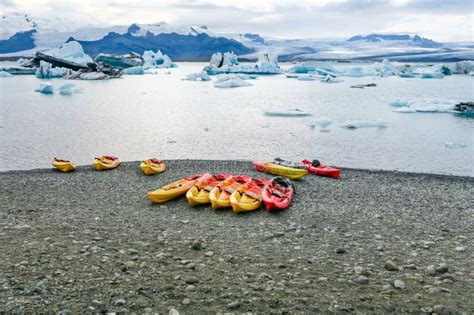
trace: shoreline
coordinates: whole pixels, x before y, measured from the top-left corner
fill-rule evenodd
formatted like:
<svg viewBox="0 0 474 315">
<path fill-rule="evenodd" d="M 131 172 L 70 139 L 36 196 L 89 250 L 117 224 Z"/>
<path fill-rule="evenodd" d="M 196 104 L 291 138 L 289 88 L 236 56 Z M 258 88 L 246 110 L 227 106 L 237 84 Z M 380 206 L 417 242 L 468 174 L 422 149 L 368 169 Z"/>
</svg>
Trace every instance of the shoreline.
<svg viewBox="0 0 474 315">
<path fill-rule="evenodd" d="M 463 313 L 474 309 L 474 268 L 471 260 L 474 244 L 472 197 L 474 177 L 344 169 L 340 181 L 310 174 L 295 183 L 296 195 L 290 208 L 272 214 L 263 209 L 238 215 L 227 209 L 215 210 L 205 206 L 191 208 L 183 197 L 160 205 L 150 203 L 145 194 L 177 179 L 199 172 L 247 174 L 253 177 L 272 177 L 267 174 L 256 172 L 248 161 L 166 160 L 167 171 L 153 176 L 145 176 L 138 167 L 138 162 L 126 162 L 114 170 L 99 172 L 82 165 L 76 172 L 65 174 L 48 169 L 0 172 L 0 249 L 4 268 L 0 268 L 0 310 L 7 312 L 110 312 L 165 313 L 172 309 L 185 313 L 249 312 L 256 313 L 315 313 L 319 312 L 406 313 Z"/>
<path fill-rule="evenodd" d="M 329 165 L 341 169 L 343 175 L 345 171 L 359 171 L 371 173 L 403 174 L 417 176 L 432 176 L 446 178 L 451 178 L 449 177 L 457 178 L 474 179 L 474 176 L 449 174 L 431 173 L 416 172 L 396 170 L 378 169 L 355 168 L 347 167 L 342 167 L 335 165 Z M 248 163 L 253 171 L 251 164 L 252 160 L 211 160 L 189 159 L 164 159 L 165 163 L 171 162 L 172 163 L 212 163 L 210 164 L 219 163 L 229 164 L 242 163 Z M 38 168 L 23 170 L 24 169 L 16 170 L 12 170 L 0 171 L 0 175 L 4 174 L 25 173 L 30 173 L 32 172 L 36 173 L 49 172 L 55 169 L 51 168 Z M 76 171 L 94 171 L 92 164 L 76 165 Z M 120 162 L 120 166 L 135 164 L 139 165 L 143 161 L 136 160 L 134 161 L 126 161 Z"/>
</svg>

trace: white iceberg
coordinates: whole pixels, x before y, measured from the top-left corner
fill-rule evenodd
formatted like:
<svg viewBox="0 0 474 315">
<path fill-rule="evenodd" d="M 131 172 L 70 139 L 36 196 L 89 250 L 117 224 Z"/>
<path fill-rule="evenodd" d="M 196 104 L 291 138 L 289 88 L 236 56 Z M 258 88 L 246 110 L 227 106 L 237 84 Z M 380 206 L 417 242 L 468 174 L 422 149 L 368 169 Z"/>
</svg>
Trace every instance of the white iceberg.
<svg viewBox="0 0 474 315">
<path fill-rule="evenodd" d="M 141 75 L 145 74 L 145 70 L 144 67 L 140 66 L 135 66 L 137 67 L 131 67 L 123 69 L 123 74 L 128 75 Z"/>
<path fill-rule="evenodd" d="M 61 85 L 59 88 L 59 93 L 62 95 L 71 95 L 73 93 L 72 88 L 74 85 L 75 84 L 66 83 L 68 84 Z"/>
<path fill-rule="evenodd" d="M 402 66 L 395 65 L 386 59 L 379 63 L 375 63 L 371 65 L 359 66 L 351 67 L 347 67 L 335 73 L 340 76 L 355 77 L 374 76 L 384 77 L 389 76 L 400 75 Z"/>
<path fill-rule="evenodd" d="M 49 50 L 43 53 L 47 55 L 84 65 L 86 65 L 94 60 L 84 52 L 82 47 L 79 42 L 75 41 L 71 41 L 62 45 L 58 48 Z"/>
<path fill-rule="evenodd" d="M 458 102 L 453 100 L 435 99 L 414 99 L 410 100 L 402 99 L 398 99 L 391 102 L 389 106 L 397 107 L 393 112 L 408 113 L 424 112 L 439 113 L 452 112 L 455 106 Z"/>
<path fill-rule="evenodd" d="M 52 94 L 54 93 L 54 89 L 51 83 L 47 82 L 43 83 L 39 84 L 41 85 L 34 91 L 39 92 L 45 94 Z"/>
<path fill-rule="evenodd" d="M 239 87 L 252 86 L 252 84 L 238 77 L 239 76 L 225 75 L 227 76 L 222 76 L 217 78 L 217 79 L 214 83 L 214 87 L 223 88 L 232 88 Z"/>
<path fill-rule="evenodd" d="M 204 71 L 200 71 L 202 72 L 188 74 L 185 78 L 181 79 L 183 80 L 194 81 L 210 81 L 211 79 L 209 75 Z"/>
<path fill-rule="evenodd" d="M 380 76 L 380 74 L 373 66 L 369 66 L 363 67 L 357 66 L 355 67 L 345 68 L 338 73 L 339 76 L 354 77 L 375 76 Z"/>
<path fill-rule="evenodd" d="M 343 82 L 343 80 L 336 78 L 330 75 L 326 75 L 326 77 L 322 78 L 321 81 L 323 83 L 338 83 Z"/>
<path fill-rule="evenodd" d="M 235 54 L 230 52 L 223 53 L 225 54 L 217 53 L 212 55 L 209 65 L 202 69 L 211 75 L 226 73 L 234 73 L 257 74 L 278 74 L 284 72 L 278 65 L 277 57 L 266 53 L 260 56 L 259 57 L 256 63 L 249 63 L 241 64 L 239 63 Z"/>
<path fill-rule="evenodd" d="M 152 67 L 153 68 L 175 68 L 178 66 L 165 54 L 164 54 L 159 50 L 155 53 L 151 50 L 149 50 L 144 52 L 142 57 L 144 61 L 143 67 L 148 68 Z"/>
<path fill-rule="evenodd" d="M 109 79 L 110 77 L 110 76 L 102 72 L 86 72 L 88 73 L 83 73 L 78 76 L 77 79 L 84 80 L 98 80 Z"/>
<path fill-rule="evenodd" d="M 455 74 L 468 74 L 473 71 L 474 71 L 474 61 L 467 60 L 463 60 L 465 61 L 456 62 L 453 67 L 452 72 Z"/>
<path fill-rule="evenodd" d="M 45 79 L 54 78 L 59 78 L 72 74 L 73 70 L 59 67 L 54 67 L 49 63 L 42 60 L 41 59 L 39 67 L 36 70 L 35 74 L 37 78 L 47 78 Z"/>
<path fill-rule="evenodd" d="M 0 71 L 0 78 L 10 77 L 14 76 L 8 72 L 4 71 Z"/>
<path fill-rule="evenodd" d="M 372 121 L 366 120 L 348 120 L 342 124 L 342 127 L 349 129 L 366 128 L 374 127 L 377 128 L 385 128 L 387 127 L 387 123 L 385 121 L 381 120 Z"/>
<path fill-rule="evenodd" d="M 330 75 L 335 75 L 337 71 L 336 70 L 332 64 L 325 62 L 318 62 L 313 61 L 309 62 L 304 62 L 300 64 L 294 66 L 287 70 L 290 73 L 302 74 L 306 74 L 310 73 L 325 76 L 329 74 Z"/>
<path fill-rule="evenodd" d="M 268 111 L 264 112 L 265 117 L 266 116 L 275 117 L 301 117 L 312 116 L 312 114 L 310 113 L 305 112 L 299 109 L 289 109 L 291 110 L 281 111 Z"/>
</svg>

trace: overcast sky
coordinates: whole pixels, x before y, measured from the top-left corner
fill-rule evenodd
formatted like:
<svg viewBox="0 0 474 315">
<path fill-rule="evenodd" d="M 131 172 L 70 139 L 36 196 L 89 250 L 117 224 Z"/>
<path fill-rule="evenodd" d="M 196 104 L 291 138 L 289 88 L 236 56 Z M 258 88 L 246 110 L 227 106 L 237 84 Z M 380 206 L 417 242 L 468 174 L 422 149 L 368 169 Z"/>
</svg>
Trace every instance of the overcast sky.
<svg viewBox="0 0 474 315">
<path fill-rule="evenodd" d="M 87 24 L 99 22 L 108 25 L 139 23 L 152 23 L 163 21 L 173 24 L 186 24 L 207 25 L 214 30 L 222 32 L 254 32 L 269 36 L 287 38 L 346 38 L 357 34 L 380 33 L 416 33 L 440 41 L 474 41 L 474 0 L 389 0 L 385 1 L 367 0 L 332 0 L 166 0 L 0 0 L 2 15 L 11 12 L 28 13 L 35 17 L 53 17 L 58 16 Z"/>
</svg>

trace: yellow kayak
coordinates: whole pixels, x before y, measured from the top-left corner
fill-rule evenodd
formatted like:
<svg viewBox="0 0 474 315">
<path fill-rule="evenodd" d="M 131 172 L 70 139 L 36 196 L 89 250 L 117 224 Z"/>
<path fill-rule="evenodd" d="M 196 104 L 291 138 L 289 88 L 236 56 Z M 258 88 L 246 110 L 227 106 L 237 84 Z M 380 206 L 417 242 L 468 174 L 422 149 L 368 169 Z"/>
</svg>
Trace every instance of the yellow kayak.
<svg viewBox="0 0 474 315">
<path fill-rule="evenodd" d="M 213 188 L 209 194 L 209 198 L 211 203 L 212 208 L 217 209 L 215 208 L 229 207 L 231 206 L 230 201 L 230 197 L 233 192 L 239 187 L 244 184 L 249 182 L 252 180 L 250 176 L 244 175 L 239 175 L 227 179 Z"/>
<path fill-rule="evenodd" d="M 295 168 L 276 164 L 267 162 L 259 161 L 254 161 L 253 164 L 256 170 L 262 172 L 280 176 L 284 176 L 288 178 L 293 180 L 302 178 L 308 174 L 308 170 L 301 168 Z"/>
<path fill-rule="evenodd" d="M 212 175 L 208 173 L 201 174 L 192 175 L 183 179 L 178 180 L 163 187 L 147 194 L 148 198 L 154 203 L 163 203 L 180 196 L 184 194 L 196 184 L 196 182 L 205 180 L 211 177 Z"/>
<path fill-rule="evenodd" d="M 102 157 L 95 158 L 93 164 L 93 165 L 97 171 L 101 171 L 113 169 L 119 166 L 120 163 L 117 157 L 113 156 L 100 156 Z"/>
<path fill-rule="evenodd" d="M 58 170 L 65 173 L 72 171 L 74 171 L 76 168 L 75 164 L 68 160 L 65 160 L 54 158 L 52 162 L 52 166 L 54 167 Z"/>
<path fill-rule="evenodd" d="M 140 165 L 140 169 L 147 175 L 151 175 L 161 173 L 165 171 L 165 163 L 162 161 L 154 158 L 143 161 Z"/>
<path fill-rule="evenodd" d="M 207 180 L 199 181 L 187 192 L 186 196 L 190 205 L 193 206 L 210 203 L 209 195 L 211 190 L 215 187 L 220 183 L 229 178 L 233 176 L 227 172 L 222 174 L 215 175 L 208 179 Z"/>
<path fill-rule="evenodd" d="M 230 197 L 230 202 L 235 213 L 256 210 L 261 206 L 262 202 L 262 192 L 266 185 L 268 184 L 270 180 L 262 178 L 260 179 L 254 179 L 250 182 L 242 185 L 233 192 Z"/>
</svg>

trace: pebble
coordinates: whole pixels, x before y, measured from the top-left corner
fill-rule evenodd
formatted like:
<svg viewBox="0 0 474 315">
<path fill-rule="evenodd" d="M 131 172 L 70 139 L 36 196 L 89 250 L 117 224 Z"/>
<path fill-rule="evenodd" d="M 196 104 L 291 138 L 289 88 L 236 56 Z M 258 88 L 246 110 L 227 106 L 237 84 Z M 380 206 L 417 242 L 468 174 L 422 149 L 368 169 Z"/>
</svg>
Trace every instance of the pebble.
<svg viewBox="0 0 474 315">
<path fill-rule="evenodd" d="M 393 284 L 394 288 L 400 289 L 404 289 L 406 286 L 404 282 L 400 280 L 399 281 L 398 279 L 394 281 Z"/>
<path fill-rule="evenodd" d="M 205 256 L 210 257 L 211 257 L 215 254 L 211 251 L 209 251 L 205 253 Z"/>
<path fill-rule="evenodd" d="M 464 252 L 465 251 L 465 247 L 461 246 L 457 246 L 456 248 L 455 246 L 455 250 L 458 252 Z"/>
<path fill-rule="evenodd" d="M 365 276 L 361 276 L 363 275 L 359 276 L 359 277 L 355 279 L 355 282 L 359 284 L 367 284 L 369 283 L 369 279 Z"/>
<path fill-rule="evenodd" d="M 423 307 L 420 309 L 422 313 L 426 313 L 431 314 L 433 311 L 434 310 L 430 307 Z"/>
<path fill-rule="evenodd" d="M 135 249 L 128 249 L 128 253 L 131 255 L 138 255 L 139 253 L 139 251 Z"/>
<path fill-rule="evenodd" d="M 430 265 L 425 269 L 425 273 L 430 276 L 435 276 L 436 274 L 435 266 L 434 265 Z"/>
<path fill-rule="evenodd" d="M 446 306 L 441 304 L 436 304 L 438 305 L 434 305 L 433 310 L 434 313 L 439 314 L 445 314 L 449 313 Z"/>
<path fill-rule="evenodd" d="M 240 302 L 236 301 L 233 302 L 227 305 L 227 308 L 232 309 L 236 309 L 240 307 L 241 306 Z"/>
<path fill-rule="evenodd" d="M 191 302 L 189 298 L 184 298 L 182 302 L 183 305 L 189 305 Z"/>
<path fill-rule="evenodd" d="M 386 291 L 390 290 L 391 288 L 392 290 L 392 285 L 388 284 L 387 284 L 383 286 L 383 290 Z"/>
<path fill-rule="evenodd" d="M 114 302 L 114 306 L 118 306 L 117 307 L 123 306 L 127 304 L 127 301 L 123 299 L 118 299 Z"/>
<path fill-rule="evenodd" d="M 449 271 L 449 267 L 444 263 L 440 263 L 442 264 L 439 264 L 437 268 L 435 270 L 436 272 L 441 273 L 445 273 Z"/>
<path fill-rule="evenodd" d="M 168 315 L 179 315 L 179 313 L 175 308 L 171 308 L 169 311 Z"/>
<path fill-rule="evenodd" d="M 328 279 L 327 277 L 319 277 L 319 279 L 317 279 L 321 282 L 325 282 L 329 280 Z"/>
<path fill-rule="evenodd" d="M 308 258 L 308 262 L 312 264 L 314 264 L 316 260 L 316 257 L 314 256 L 312 256 Z"/>
<path fill-rule="evenodd" d="M 389 260 L 385 262 L 384 267 L 386 270 L 391 271 L 398 271 L 399 269 L 398 265 L 392 261 L 390 260 Z"/>
<path fill-rule="evenodd" d="M 196 240 L 192 243 L 191 248 L 194 250 L 201 250 L 203 247 L 203 245 L 201 241 L 197 240 Z"/>
<path fill-rule="evenodd" d="M 346 249 L 342 248 L 336 248 L 335 253 L 338 254 L 342 254 L 346 253 Z"/>
<path fill-rule="evenodd" d="M 190 292 L 196 291 L 195 290 L 195 286 L 190 284 L 191 285 L 188 285 L 185 289 L 185 291 Z"/>
</svg>

